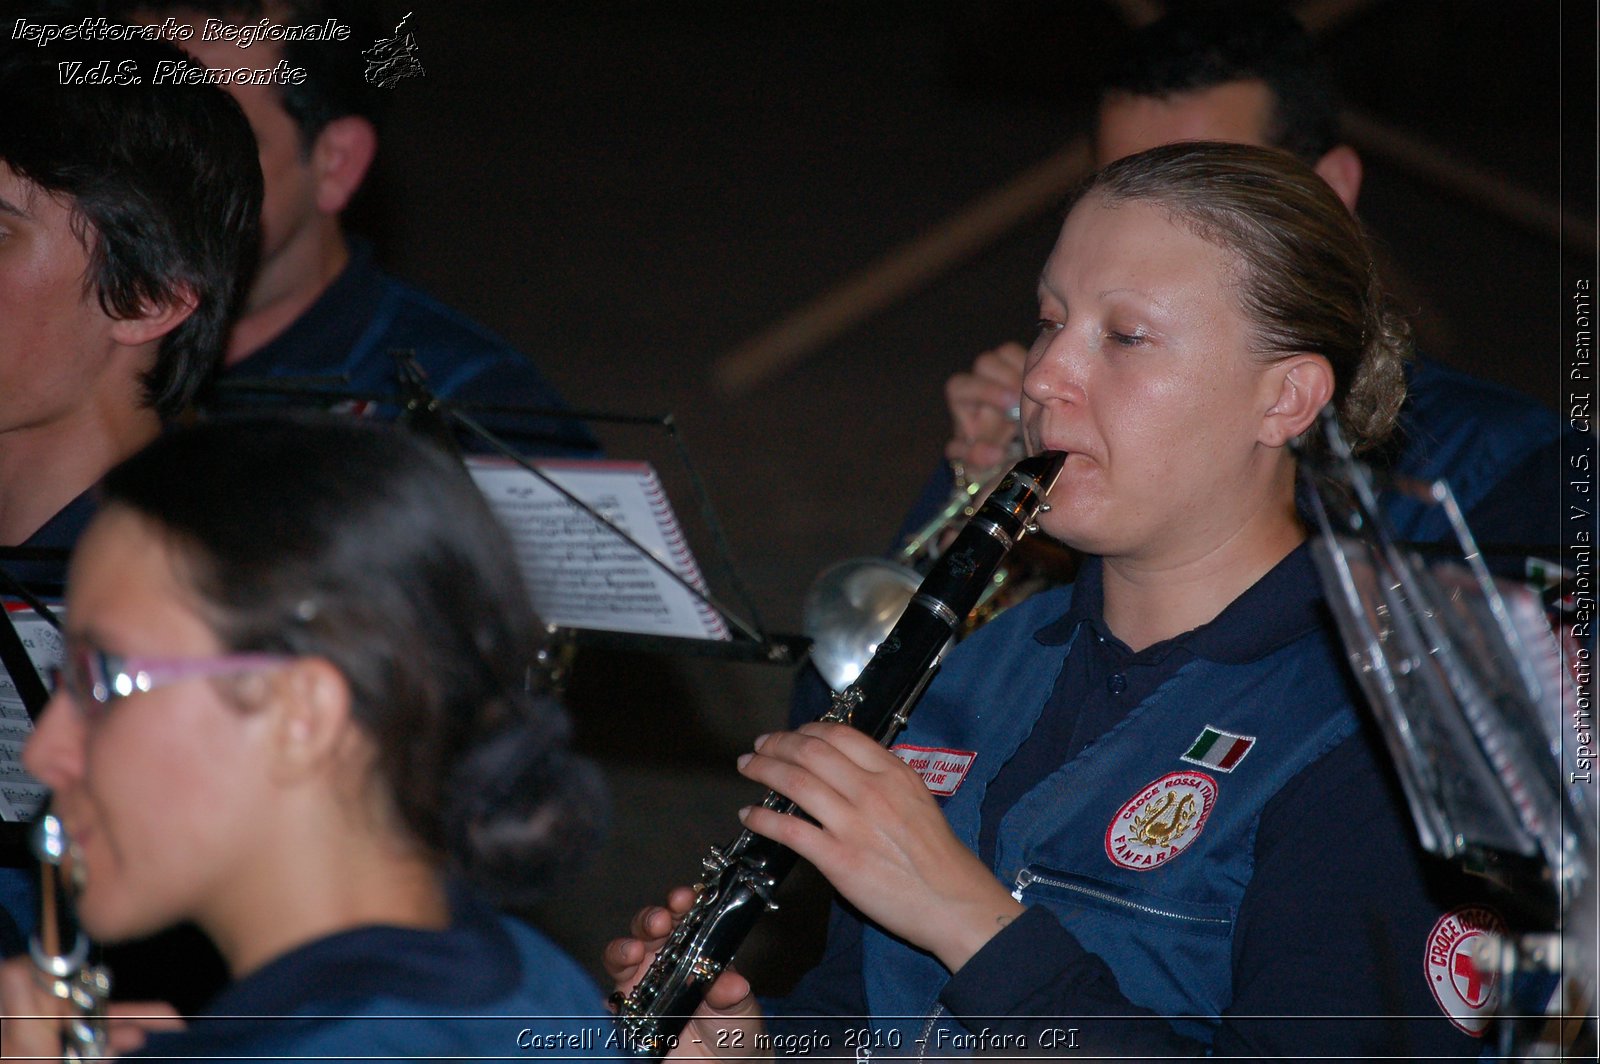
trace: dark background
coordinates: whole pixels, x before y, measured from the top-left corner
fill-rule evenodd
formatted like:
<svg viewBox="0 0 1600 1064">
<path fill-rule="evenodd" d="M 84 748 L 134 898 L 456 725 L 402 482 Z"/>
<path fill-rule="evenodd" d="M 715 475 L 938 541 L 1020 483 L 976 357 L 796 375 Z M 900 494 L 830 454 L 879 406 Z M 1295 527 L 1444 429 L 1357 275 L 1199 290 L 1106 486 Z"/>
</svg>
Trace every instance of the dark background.
<svg viewBox="0 0 1600 1064">
<path fill-rule="evenodd" d="M 375 180 L 357 216 L 389 267 L 489 325 L 528 352 L 574 405 L 618 412 L 675 413 L 730 539 L 736 564 L 769 628 L 798 632 L 804 588 L 827 562 L 883 550 L 947 437 L 942 382 L 987 347 L 1030 333 L 1033 283 L 1059 220 L 1048 210 L 740 397 L 717 390 L 709 373 L 718 357 L 1053 152 L 1084 128 L 1084 89 L 1129 3 L 1061 2 L 494 2 L 417 0 L 411 22 L 426 76 L 395 86 Z M 1360 202 L 1428 354 L 1558 406 L 1565 304 L 1562 274 L 1594 276 L 1593 79 L 1570 74 L 1593 57 L 1596 22 L 1593 2 L 1358 1 L 1294 5 L 1311 21 L 1332 20 L 1322 40 L 1349 103 L 1455 173 L 1484 171 L 1577 220 L 1564 246 L 1552 229 L 1516 221 L 1361 144 L 1368 174 Z M 616 792 L 615 828 L 598 861 L 545 907 L 545 923 L 595 970 L 599 943 L 624 929 L 628 913 L 693 875 L 705 846 L 731 835 L 746 791 L 733 772 L 733 757 L 784 717 L 790 674 L 782 669 L 616 652 L 580 654 L 570 693 L 581 745 L 601 759 Z M 745 962 L 773 989 L 804 961 L 821 899 L 814 881 L 802 882 L 794 900 L 753 939 Z M 658 436 L 600 428 L 610 453 L 660 463 L 682 511 L 693 509 L 672 456 Z M 693 527 L 700 555 L 712 550 L 702 528 Z"/>
</svg>

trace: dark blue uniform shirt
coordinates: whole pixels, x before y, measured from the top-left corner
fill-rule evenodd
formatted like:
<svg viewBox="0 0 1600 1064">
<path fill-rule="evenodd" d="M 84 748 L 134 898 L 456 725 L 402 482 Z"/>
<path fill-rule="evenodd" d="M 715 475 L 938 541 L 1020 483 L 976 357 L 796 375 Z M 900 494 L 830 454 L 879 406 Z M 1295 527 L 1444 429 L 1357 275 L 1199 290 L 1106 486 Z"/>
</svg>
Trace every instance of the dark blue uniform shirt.
<svg viewBox="0 0 1600 1064">
<path fill-rule="evenodd" d="M 1455 1030 L 1428 997 L 1422 977 L 1426 932 L 1444 899 L 1471 897 L 1454 871 L 1420 854 L 1405 803 L 1375 732 L 1353 735 L 1299 774 L 1264 806 L 1256 836 L 1254 870 L 1235 921 L 1233 1002 L 1210 1052 L 1218 1056 L 1294 1054 L 1345 1058 L 1369 1045 L 1404 1059 L 1474 1055 L 1482 1043 Z M 1307 548 L 1301 546 L 1206 625 L 1134 653 L 1103 624 L 1099 559 L 1086 561 L 1067 613 L 1032 636 L 1044 645 L 1063 645 L 1082 626 L 1039 722 L 985 792 L 979 850 L 989 864 L 999 820 L 1021 795 L 1120 722 L 1127 713 L 1196 656 L 1224 664 L 1256 661 L 1326 623 L 1320 588 Z M 1027 1028 L 1031 1016 L 1080 1022 L 1092 1043 L 1134 1056 L 1202 1055 L 1205 1049 L 1128 1000 L 1104 960 L 1086 950 L 1046 907 L 1036 905 L 999 933 L 946 983 L 939 1000 L 956 1018 L 982 1017 L 1000 1031 L 1010 1021 Z M 775 1031 L 798 1033 L 820 1029 L 816 1016 L 863 1016 L 867 1009 L 862 969 L 861 923 L 841 907 L 834 912 L 826 956 L 787 999 L 773 1004 Z M 819 1024 L 841 1046 L 845 1025 Z"/>
<path fill-rule="evenodd" d="M 436 931 L 373 925 L 330 935 L 278 957 L 225 990 L 182 1032 L 153 1035 L 135 1058 L 234 1060 L 271 1059 L 502 1059 L 524 1054 L 531 1058 L 566 1056 L 597 1060 L 617 1057 L 616 1047 L 605 1044 L 615 1027 L 593 982 L 571 959 L 535 929 L 498 914 L 462 889 L 452 895 L 452 926 Z"/>
</svg>

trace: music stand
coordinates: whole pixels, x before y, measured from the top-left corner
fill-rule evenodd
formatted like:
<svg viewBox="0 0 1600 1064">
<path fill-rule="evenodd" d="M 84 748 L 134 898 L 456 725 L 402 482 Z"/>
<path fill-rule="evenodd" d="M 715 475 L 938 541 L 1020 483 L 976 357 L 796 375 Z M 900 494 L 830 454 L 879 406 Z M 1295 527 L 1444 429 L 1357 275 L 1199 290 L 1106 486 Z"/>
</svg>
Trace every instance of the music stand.
<svg viewBox="0 0 1600 1064">
<path fill-rule="evenodd" d="M 396 362 L 399 393 L 387 395 L 356 392 L 337 385 L 341 378 L 258 378 L 218 382 L 223 390 L 300 400 L 325 406 L 347 403 L 371 403 L 398 409 L 398 419 L 459 456 L 454 429 L 458 428 L 537 479 L 628 546 L 724 621 L 732 636 L 725 641 L 574 627 L 548 629 L 552 645 L 607 648 L 676 656 L 709 657 L 741 662 L 791 666 L 802 663 L 811 643 L 805 636 L 769 632 L 732 561 L 731 552 L 711 501 L 673 414 L 648 415 L 449 400 L 432 393 L 425 373 L 411 351 L 391 351 Z M 488 417 L 510 417 L 658 428 L 668 441 L 683 470 L 711 542 L 716 567 L 739 600 L 743 614 L 690 581 L 603 514 L 553 480 L 479 420 Z"/>
<path fill-rule="evenodd" d="M 37 721 L 50 696 L 48 687 L 28 652 L 10 610 L 0 606 L 0 665 L 13 684 L 31 722 Z M 30 588 L 7 570 L 5 562 L 46 562 L 64 564 L 68 556 L 68 551 L 43 548 L 0 548 L 0 599 L 15 598 L 26 604 L 44 621 L 59 629 L 60 622 L 53 610 Z M 7 866 L 17 866 L 16 858 L 20 854 L 31 854 L 28 840 L 29 820 L 0 821 L 0 855 Z"/>
<path fill-rule="evenodd" d="M 1579 695 L 1537 597 L 1525 588 L 1492 578 L 1448 485 L 1382 477 L 1355 459 L 1331 412 L 1325 409 L 1319 429 L 1328 446 L 1326 458 L 1309 461 L 1312 507 L 1320 532 L 1311 549 L 1356 675 L 1375 712 L 1424 848 L 1492 881 L 1499 899 L 1523 926 L 1508 940 L 1485 934 L 1472 963 L 1500 977 L 1501 1057 L 1514 1058 L 1536 1046 L 1545 1021 L 1574 1007 L 1592 1014 L 1597 988 L 1594 943 L 1597 869 L 1600 865 L 1593 795 L 1575 779 L 1563 779 L 1562 751 Z M 1459 558 L 1429 560 L 1394 537 L 1376 501 L 1379 483 L 1443 508 L 1455 535 Z M 1562 935 L 1581 935 L 1573 950 Z"/>
</svg>

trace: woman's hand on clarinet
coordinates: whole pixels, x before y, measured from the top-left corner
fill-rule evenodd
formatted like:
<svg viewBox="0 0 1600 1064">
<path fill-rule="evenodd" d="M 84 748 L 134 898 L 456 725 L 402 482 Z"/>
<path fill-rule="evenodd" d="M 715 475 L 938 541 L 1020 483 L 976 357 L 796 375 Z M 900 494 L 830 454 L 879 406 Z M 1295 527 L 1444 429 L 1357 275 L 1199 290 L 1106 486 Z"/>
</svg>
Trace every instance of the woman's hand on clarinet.
<svg viewBox="0 0 1600 1064">
<path fill-rule="evenodd" d="M 740 811 L 745 827 L 791 848 L 815 865 L 844 898 L 884 929 L 934 954 L 953 973 L 1024 908 L 955 835 L 918 774 L 866 735 L 845 725 L 814 723 L 793 732 L 780 732 L 758 738 L 755 753 L 740 757 L 740 773 L 785 794 L 817 822 L 755 806 Z"/>
<path fill-rule="evenodd" d="M 114 1002 L 108 1005 L 108 1026 L 109 1050 L 112 1055 L 121 1055 L 134 1052 L 144 1047 L 148 1034 L 183 1030 L 186 1025 L 179 1013 L 169 1002 L 146 1002 Z"/>
<path fill-rule="evenodd" d="M 970 479 L 981 480 L 1006 461 L 1011 445 L 1019 430 L 1021 387 L 1027 352 L 1020 344 L 1008 343 L 979 355 L 969 372 L 953 374 L 946 382 L 947 405 L 952 419 L 952 437 L 946 447 L 946 459 L 964 464 Z"/>
<path fill-rule="evenodd" d="M 0 1041 L 6 1056 L 61 1059 L 63 1055 L 62 1023 L 67 1011 L 65 1004 L 39 984 L 39 970 L 27 956 L 12 958 L 0 966 Z M 107 1019 L 108 1052 L 111 1057 L 120 1056 L 142 1049 L 149 1033 L 182 1030 L 185 1024 L 175 1009 L 166 1002 L 117 1002 L 109 1005 Z"/>
<path fill-rule="evenodd" d="M 770 1052 L 757 1052 L 754 1048 L 764 1027 L 761 1010 L 746 979 L 730 966 L 713 982 L 689 1024 L 679 1036 L 677 1047 L 667 1054 L 668 1059 L 723 1057 L 746 1059 L 770 1058 Z M 616 993 L 626 996 L 631 993 L 678 922 L 695 902 L 695 890 L 680 886 L 669 892 L 666 906 L 651 906 L 637 911 L 629 927 L 629 937 L 614 939 L 604 949 L 602 961 Z"/>
<path fill-rule="evenodd" d="M 10 959 L 0 966 L 0 1042 L 7 1057 L 27 1057 L 58 1060 L 62 1058 L 62 1018 L 67 1013 L 65 1004 L 47 992 L 38 982 L 38 969 L 26 955 Z"/>
</svg>

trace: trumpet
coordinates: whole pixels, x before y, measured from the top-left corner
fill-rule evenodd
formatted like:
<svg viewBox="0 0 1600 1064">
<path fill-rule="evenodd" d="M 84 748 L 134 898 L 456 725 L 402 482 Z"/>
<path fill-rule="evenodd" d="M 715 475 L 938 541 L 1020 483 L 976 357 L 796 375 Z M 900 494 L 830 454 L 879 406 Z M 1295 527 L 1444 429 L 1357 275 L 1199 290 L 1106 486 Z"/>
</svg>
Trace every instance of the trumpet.
<svg viewBox="0 0 1600 1064">
<path fill-rule="evenodd" d="M 955 464 L 956 486 L 940 511 L 888 557 L 858 557 L 839 562 L 823 570 L 809 588 L 803 606 L 802 631 L 812 640 L 811 659 L 824 679 L 834 691 L 844 690 L 855 680 L 911 601 L 927 570 L 937 561 L 951 534 L 974 515 L 1011 469 L 1008 463 L 988 478 L 968 480 L 960 464 Z M 992 574 L 974 606 L 956 627 L 953 639 L 958 641 L 1039 590 L 1070 580 L 1078 560 L 1066 548 L 1037 535 L 1022 542 Z M 1020 440 L 1009 460 L 1021 459 Z"/>
<path fill-rule="evenodd" d="M 111 977 L 105 966 L 90 963 L 91 942 L 77 924 L 73 902 L 82 885 L 83 868 L 59 818 L 47 810 L 34 822 L 29 845 L 40 864 L 39 926 L 30 939 L 29 951 L 40 987 L 67 1007 L 62 1040 L 62 1061 L 100 1060 L 108 1055 L 107 1003 L 111 993 Z"/>
</svg>

